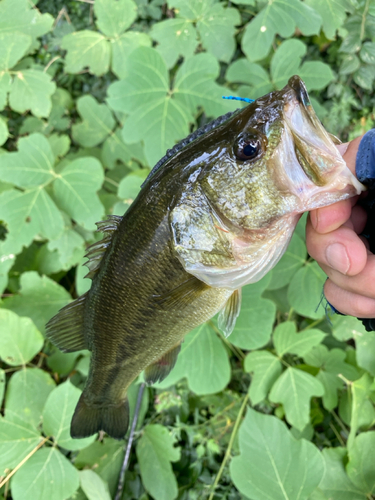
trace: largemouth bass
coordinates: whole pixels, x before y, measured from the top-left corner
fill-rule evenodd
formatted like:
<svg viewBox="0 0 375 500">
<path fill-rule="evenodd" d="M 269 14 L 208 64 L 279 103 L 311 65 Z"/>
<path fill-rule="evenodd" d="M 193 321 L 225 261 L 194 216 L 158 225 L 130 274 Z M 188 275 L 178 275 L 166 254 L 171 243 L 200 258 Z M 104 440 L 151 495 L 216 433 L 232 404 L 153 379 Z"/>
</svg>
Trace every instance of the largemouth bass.
<svg viewBox="0 0 375 500">
<path fill-rule="evenodd" d="M 128 429 L 129 411 L 126 393 L 130 384 L 144 370 L 147 383 L 163 380 L 174 366 L 185 334 L 220 312 L 219 326 L 227 336 L 233 330 L 241 305 L 241 287 L 258 280 L 277 263 L 287 246 L 301 213 L 336 202 L 359 193 L 364 188 L 351 173 L 311 107 L 305 86 L 299 77 L 294 76 L 284 88 L 260 98 L 245 108 L 222 116 L 189 136 L 166 154 L 153 169 L 137 197 L 123 217 L 113 216 L 98 224 L 98 229 L 106 234 L 103 240 L 91 246 L 87 255 L 92 285 L 88 292 L 61 310 L 47 325 L 47 337 L 65 353 L 88 348 L 92 353 L 89 375 L 71 423 L 71 437 L 82 438 L 103 430 L 115 438 L 122 439 Z"/>
</svg>

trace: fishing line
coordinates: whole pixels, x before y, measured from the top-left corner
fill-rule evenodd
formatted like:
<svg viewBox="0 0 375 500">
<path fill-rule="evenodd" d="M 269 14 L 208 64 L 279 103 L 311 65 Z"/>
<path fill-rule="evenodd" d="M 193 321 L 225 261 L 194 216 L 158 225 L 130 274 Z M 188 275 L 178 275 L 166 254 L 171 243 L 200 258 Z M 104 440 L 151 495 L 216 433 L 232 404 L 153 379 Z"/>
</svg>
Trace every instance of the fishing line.
<svg viewBox="0 0 375 500">
<path fill-rule="evenodd" d="M 244 102 L 251 103 L 255 101 L 253 99 L 240 97 L 234 96 L 222 96 L 223 99 L 234 100 L 242 101 Z"/>
</svg>

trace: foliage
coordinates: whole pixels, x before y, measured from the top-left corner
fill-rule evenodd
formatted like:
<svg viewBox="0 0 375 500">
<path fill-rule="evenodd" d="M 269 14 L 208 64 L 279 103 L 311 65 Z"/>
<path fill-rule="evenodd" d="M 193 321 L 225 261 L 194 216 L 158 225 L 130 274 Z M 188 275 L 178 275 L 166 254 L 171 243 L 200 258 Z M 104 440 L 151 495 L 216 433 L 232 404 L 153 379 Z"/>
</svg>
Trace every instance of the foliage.
<svg viewBox="0 0 375 500">
<path fill-rule="evenodd" d="M 328 130 L 346 140 L 372 128 L 375 98 L 372 92 L 375 76 L 375 8 L 371 0 L 236 0 L 231 3 L 215 0 L 96 0 L 92 2 L 38 0 L 37 7 L 27 0 L 0 0 L 0 292 L 0 406 L 0 485 L 0 499 L 113 499 L 124 454 L 124 444 L 105 436 L 72 440 L 67 429 L 88 372 L 89 352 L 63 354 L 43 339 L 45 323 L 62 307 L 89 288 L 82 265 L 85 247 L 96 240 L 95 223 L 106 214 L 123 214 L 134 200 L 146 175 L 167 149 L 211 118 L 235 109 L 238 103 L 221 99 L 222 94 L 255 98 L 282 86 L 296 72 L 305 80 L 317 112 Z M 243 289 L 243 307 L 229 341 L 219 333 L 215 318 L 187 335 L 175 368 L 166 380 L 145 391 L 122 499 L 259 499 L 364 500 L 375 496 L 374 439 L 375 338 L 355 318 L 328 317 L 319 305 L 325 275 L 307 255 L 302 220 L 282 260 L 262 281 Z M 139 380 L 129 390 L 130 407 L 134 409 Z"/>
</svg>

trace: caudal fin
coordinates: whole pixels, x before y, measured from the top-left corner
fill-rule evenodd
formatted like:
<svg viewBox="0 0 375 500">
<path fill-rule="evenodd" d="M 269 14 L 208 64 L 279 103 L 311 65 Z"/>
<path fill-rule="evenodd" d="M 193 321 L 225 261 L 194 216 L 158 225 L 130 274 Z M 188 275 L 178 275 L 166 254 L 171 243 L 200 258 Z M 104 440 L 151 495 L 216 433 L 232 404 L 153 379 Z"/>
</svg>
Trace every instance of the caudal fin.
<svg viewBox="0 0 375 500">
<path fill-rule="evenodd" d="M 82 438 L 90 436 L 101 430 L 105 431 L 107 434 L 116 439 L 123 439 L 127 431 L 129 423 L 129 405 L 127 399 L 117 406 L 111 405 L 100 407 L 91 406 L 87 405 L 83 393 L 80 398 L 76 407 L 72 420 L 70 433 L 72 438 Z"/>
</svg>

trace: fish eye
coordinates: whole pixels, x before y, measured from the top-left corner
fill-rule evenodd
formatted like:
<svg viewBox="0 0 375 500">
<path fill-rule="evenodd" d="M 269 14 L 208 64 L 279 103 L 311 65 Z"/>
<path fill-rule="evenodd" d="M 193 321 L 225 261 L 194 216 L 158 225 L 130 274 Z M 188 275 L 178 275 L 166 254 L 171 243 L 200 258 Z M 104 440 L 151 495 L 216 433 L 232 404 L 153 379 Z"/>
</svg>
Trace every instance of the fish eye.
<svg viewBox="0 0 375 500">
<path fill-rule="evenodd" d="M 233 147 L 234 152 L 237 158 L 238 159 L 244 161 L 249 160 L 253 160 L 259 156 L 263 151 L 263 142 L 262 138 L 259 133 L 255 132 L 248 132 L 240 135 L 237 139 Z"/>
</svg>

